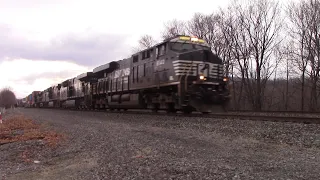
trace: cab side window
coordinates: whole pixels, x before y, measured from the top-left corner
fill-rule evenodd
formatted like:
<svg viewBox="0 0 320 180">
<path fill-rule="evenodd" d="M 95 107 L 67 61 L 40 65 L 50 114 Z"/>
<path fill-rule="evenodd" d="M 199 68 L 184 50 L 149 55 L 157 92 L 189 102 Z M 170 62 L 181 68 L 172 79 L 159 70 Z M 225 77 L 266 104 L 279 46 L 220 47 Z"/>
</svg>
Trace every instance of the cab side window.
<svg viewBox="0 0 320 180">
<path fill-rule="evenodd" d="M 167 49 L 166 44 L 162 44 L 158 46 L 157 45 L 156 53 L 157 57 L 165 55 L 166 51 L 166 47 Z"/>
</svg>

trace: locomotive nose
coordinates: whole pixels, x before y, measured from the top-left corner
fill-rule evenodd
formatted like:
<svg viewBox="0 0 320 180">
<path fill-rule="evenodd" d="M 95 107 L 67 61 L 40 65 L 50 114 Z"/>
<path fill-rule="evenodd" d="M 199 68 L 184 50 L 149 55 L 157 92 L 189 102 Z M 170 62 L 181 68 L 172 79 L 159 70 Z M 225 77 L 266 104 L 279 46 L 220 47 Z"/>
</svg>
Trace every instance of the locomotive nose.
<svg viewBox="0 0 320 180">
<path fill-rule="evenodd" d="M 207 62 L 218 63 L 222 63 L 222 61 L 218 56 L 214 54 L 209 50 L 197 50 L 195 51 L 183 53 L 179 55 L 179 59 L 184 60 L 188 60 L 192 61 L 193 60 Z"/>
</svg>

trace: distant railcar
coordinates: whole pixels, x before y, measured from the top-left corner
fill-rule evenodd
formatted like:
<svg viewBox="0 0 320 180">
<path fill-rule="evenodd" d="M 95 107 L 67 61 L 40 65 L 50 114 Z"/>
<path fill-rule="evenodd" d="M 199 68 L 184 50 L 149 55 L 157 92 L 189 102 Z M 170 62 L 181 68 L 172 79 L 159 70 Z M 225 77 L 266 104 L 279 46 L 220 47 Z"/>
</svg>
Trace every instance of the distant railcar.
<svg viewBox="0 0 320 180">
<path fill-rule="evenodd" d="M 41 91 L 34 91 L 26 97 L 25 100 L 24 106 L 27 107 L 36 107 L 37 97 L 40 92 Z"/>
</svg>

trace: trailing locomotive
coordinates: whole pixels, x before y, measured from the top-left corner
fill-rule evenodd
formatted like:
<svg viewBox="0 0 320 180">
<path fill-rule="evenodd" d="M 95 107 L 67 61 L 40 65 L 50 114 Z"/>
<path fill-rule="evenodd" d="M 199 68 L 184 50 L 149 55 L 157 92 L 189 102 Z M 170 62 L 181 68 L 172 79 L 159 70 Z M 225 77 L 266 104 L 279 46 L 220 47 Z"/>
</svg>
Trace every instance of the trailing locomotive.
<svg viewBox="0 0 320 180">
<path fill-rule="evenodd" d="M 38 93 L 34 107 L 78 108 L 83 109 L 108 109 L 112 110 L 142 109 L 151 109 L 152 111 L 165 110 L 169 112 L 183 111 L 185 113 L 190 113 L 196 111 L 207 113 L 217 110 L 222 110 L 229 100 L 229 91 L 227 87 L 228 79 L 223 76 L 224 72 L 224 66 L 222 61 L 217 55 L 213 54 L 210 47 L 204 40 L 193 37 L 181 35 L 168 39 L 152 47 L 137 53 L 128 58 L 108 63 L 93 69 L 93 72 L 87 72 Z"/>
</svg>

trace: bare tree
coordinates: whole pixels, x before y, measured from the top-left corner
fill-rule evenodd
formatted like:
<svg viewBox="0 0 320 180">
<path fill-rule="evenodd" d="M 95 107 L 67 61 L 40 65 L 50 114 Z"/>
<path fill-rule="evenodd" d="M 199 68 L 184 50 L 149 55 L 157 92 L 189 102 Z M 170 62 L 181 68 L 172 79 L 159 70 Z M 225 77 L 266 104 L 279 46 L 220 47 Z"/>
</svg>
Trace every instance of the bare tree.
<svg viewBox="0 0 320 180">
<path fill-rule="evenodd" d="M 152 36 L 148 35 L 144 35 L 144 37 L 143 35 L 139 41 L 139 43 L 140 47 L 145 48 L 149 48 L 156 44 L 157 42 Z"/>
<path fill-rule="evenodd" d="M 251 91 L 252 95 L 251 100 L 253 104 L 253 108 L 258 111 L 262 109 L 263 103 L 264 92 L 268 78 L 273 74 L 278 62 L 272 59 L 274 56 L 274 52 L 278 46 L 281 41 L 278 39 L 281 26 L 281 21 L 279 18 L 280 9 L 278 3 L 279 2 L 275 2 L 266 0 L 255 0 L 250 2 L 251 4 L 244 8 L 238 8 L 239 12 L 238 10 L 241 25 L 243 28 L 240 36 L 248 38 L 245 43 L 250 44 L 250 48 L 251 54 L 249 59 L 250 61 L 245 63 L 245 73 L 248 85 L 251 89 L 247 92 Z"/>
<path fill-rule="evenodd" d="M 154 46 L 157 42 L 152 36 L 148 35 L 145 35 L 141 36 L 141 37 L 138 42 L 138 47 L 134 47 L 132 51 L 134 52 L 132 53 L 135 53 L 143 50 L 144 49 L 150 48 L 150 47 Z"/>
<path fill-rule="evenodd" d="M 319 66 L 320 57 L 319 38 L 320 28 L 319 23 L 320 25 L 320 4 L 319 0 L 309 0 L 305 1 L 302 1 L 298 3 L 293 3 L 289 6 L 288 11 L 289 19 L 291 23 L 291 26 L 288 31 L 292 40 L 293 48 L 291 52 L 291 56 L 294 60 L 299 69 L 301 73 L 301 111 L 303 111 L 305 106 L 305 101 L 307 84 L 310 84 L 311 87 L 309 105 L 310 110 L 315 110 L 318 106 L 319 93 L 318 88 L 319 74 L 320 64 Z M 309 77 L 309 83 L 306 82 L 308 75 Z"/>
<path fill-rule="evenodd" d="M 0 107 L 8 108 L 15 105 L 17 102 L 15 94 L 11 90 L 10 88 L 3 88 L 0 92 Z"/>
<path fill-rule="evenodd" d="M 175 19 L 173 20 L 168 22 L 164 24 L 164 29 L 162 33 L 162 37 L 163 39 L 167 39 L 178 35 L 186 35 L 187 30 L 186 25 L 187 24 L 183 21 L 180 21 Z"/>
<path fill-rule="evenodd" d="M 294 67 L 295 66 L 295 62 L 291 55 L 294 49 L 292 40 L 290 40 L 286 43 L 288 44 L 283 44 L 283 49 L 281 49 L 284 60 L 285 59 L 283 64 L 285 68 L 285 75 L 286 81 L 285 88 L 285 92 L 282 92 L 283 95 L 282 102 L 284 102 L 284 109 L 287 110 L 289 109 L 290 99 L 290 98 L 292 95 L 293 94 L 289 93 L 289 79 L 291 74 L 296 74 L 296 71 Z"/>
<path fill-rule="evenodd" d="M 211 46 L 214 53 L 220 56 L 225 60 L 224 55 L 225 55 L 229 53 L 225 53 L 227 43 L 226 42 L 227 38 L 226 40 L 224 36 L 223 26 L 222 28 L 220 23 L 224 21 L 223 17 L 219 14 L 214 13 L 207 15 L 206 15 L 199 13 L 195 13 L 193 17 L 187 24 L 186 28 L 188 33 L 192 35 L 194 35 L 203 39 Z"/>
<path fill-rule="evenodd" d="M 307 5 L 306 12 L 305 10 L 307 24 L 308 26 L 306 33 L 308 41 L 306 43 L 308 55 L 307 59 L 308 57 L 310 67 L 308 73 L 310 80 L 311 85 L 310 83 L 311 88 L 310 95 L 311 100 L 309 105 L 309 109 L 312 111 L 318 109 L 319 89 L 318 85 L 320 77 L 319 70 L 320 72 L 320 45 L 319 47 L 320 39 L 320 1 L 314 0 L 309 0 Z"/>
<path fill-rule="evenodd" d="M 211 33 L 210 32 L 208 28 L 208 25 L 207 20 L 208 16 L 201 13 L 196 13 L 191 20 L 186 23 L 187 25 L 187 27 L 186 28 L 189 33 L 202 39 L 206 39 L 207 34 Z"/>
</svg>

